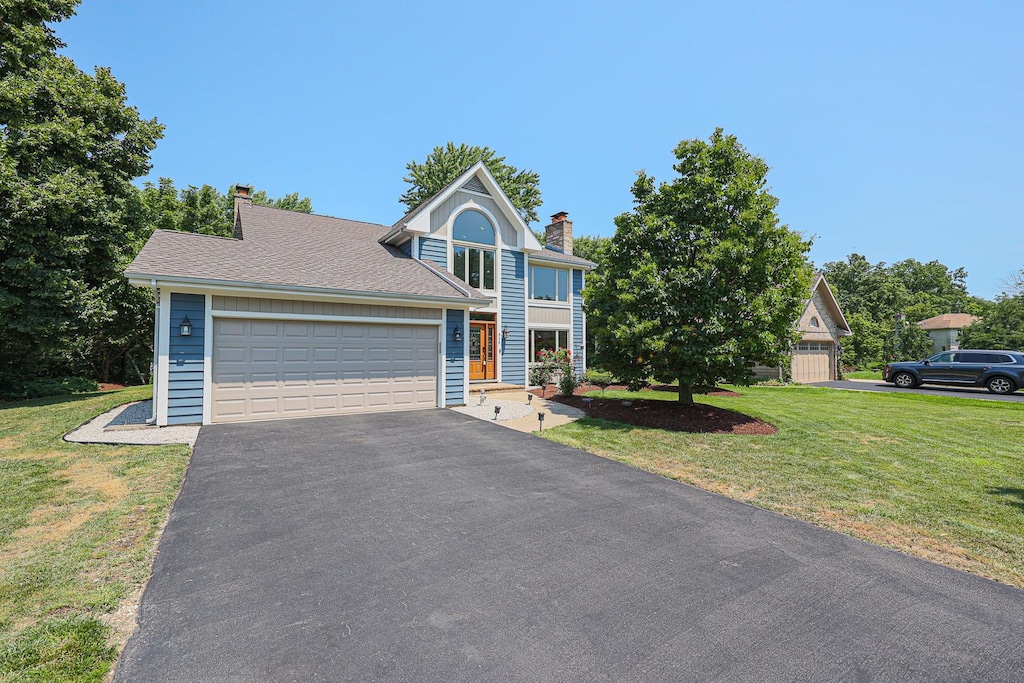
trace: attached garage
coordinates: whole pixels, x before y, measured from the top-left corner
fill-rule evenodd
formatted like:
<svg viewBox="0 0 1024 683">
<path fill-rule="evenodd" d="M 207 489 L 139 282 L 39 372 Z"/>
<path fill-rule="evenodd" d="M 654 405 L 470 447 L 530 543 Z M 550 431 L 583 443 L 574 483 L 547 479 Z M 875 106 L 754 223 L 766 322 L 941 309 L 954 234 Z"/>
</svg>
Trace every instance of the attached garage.
<svg viewBox="0 0 1024 683">
<path fill-rule="evenodd" d="M 226 422 L 429 408 L 439 406 L 438 381 L 438 326 L 377 323 L 231 318 L 217 317 L 213 323 L 211 422 Z"/>
<path fill-rule="evenodd" d="M 804 342 L 797 343 L 792 356 L 792 381 L 799 383 L 807 383 L 833 380 L 834 376 L 832 370 L 834 366 L 833 357 L 834 344 L 827 342 Z"/>
</svg>

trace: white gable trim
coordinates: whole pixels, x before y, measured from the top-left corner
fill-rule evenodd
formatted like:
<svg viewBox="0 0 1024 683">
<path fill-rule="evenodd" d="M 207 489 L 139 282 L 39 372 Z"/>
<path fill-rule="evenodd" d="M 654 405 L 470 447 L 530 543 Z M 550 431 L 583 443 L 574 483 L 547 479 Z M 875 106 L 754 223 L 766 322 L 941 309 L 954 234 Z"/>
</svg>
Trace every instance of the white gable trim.
<svg viewBox="0 0 1024 683">
<path fill-rule="evenodd" d="M 407 231 L 416 234 L 425 235 L 430 233 L 430 215 L 435 206 L 440 205 L 458 191 L 466 191 L 461 187 L 473 176 L 478 177 L 491 194 L 490 198 L 496 202 L 504 215 L 523 236 L 523 251 L 539 251 L 543 248 L 532 231 L 519 214 L 483 162 L 477 162 L 456 179 L 443 191 L 431 199 L 412 220 L 402 226 L 401 231 Z M 500 228 L 495 220 L 495 230 Z"/>
<path fill-rule="evenodd" d="M 824 275 L 820 274 L 815 290 L 824 285 L 824 292 L 827 298 L 828 303 L 833 307 L 837 317 L 836 322 L 845 334 L 841 336 L 852 336 L 852 331 L 847 320 L 846 320 L 841 308 Z M 814 293 L 812 290 L 812 298 Z"/>
</svg>

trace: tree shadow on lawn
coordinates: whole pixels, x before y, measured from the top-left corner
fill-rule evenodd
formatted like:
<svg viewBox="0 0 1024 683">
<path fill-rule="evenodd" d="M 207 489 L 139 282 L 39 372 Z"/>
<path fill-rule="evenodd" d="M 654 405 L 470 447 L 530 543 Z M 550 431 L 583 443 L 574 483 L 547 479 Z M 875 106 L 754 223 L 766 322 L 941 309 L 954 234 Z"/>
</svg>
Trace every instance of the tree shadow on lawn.
<svg viewBox="0 0 1024 683">
<path fill-rule="evenodd" d="M 1024 511 L 1024 488 L 1014 487 L 989 487 L 988 493 L 995 495 L 1008 497 L 1011 500 L 1003 500 L 1005 504 L 1012 506 Z"/>
<path fill-rule="evenodd" d="M 74 394 L 68 394 L 28 399 L 20 399 L 12 401 L 0 401 L 0 411 L 9 409 L 33 407 L 41 407 L 63 403 L 80 401 L 92 399 L 107 394 L 114 393 L 121 390 L 111 390 Z"/>
</svg>

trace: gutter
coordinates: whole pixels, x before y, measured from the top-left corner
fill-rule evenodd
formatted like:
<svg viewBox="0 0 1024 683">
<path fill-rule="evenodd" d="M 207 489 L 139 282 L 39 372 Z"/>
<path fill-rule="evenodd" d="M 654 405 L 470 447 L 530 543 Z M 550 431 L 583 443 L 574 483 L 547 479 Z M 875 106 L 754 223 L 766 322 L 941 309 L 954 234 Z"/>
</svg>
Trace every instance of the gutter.
<svg viewBox="0 0 1024 683">
<path fill-rule="evenodd" d="M 133 273 L 126 273 L 127 280 L 134 286 L 145 287 L 158 281 L 165 285 L 179 285 L 192 288 L 215 289 L 231 292 L 227 295 L 243 295 L 252 296 L 254 292 L 275 293 L 294 295 L 317 295 L 329 298 L 356 298 L 394 305 L 407 305 L 411 302 L 449 306 L 466 307 L 466 303 L 484 306 L 491 304 L 490 298 L 480 298 L 441 277 L 447 283 L 463 293 L 465 297 L 457 297 L 377 292 L 291 285 L 282 285 L 174 276 L 162 276 L 153 274 Z"/>
</svg>

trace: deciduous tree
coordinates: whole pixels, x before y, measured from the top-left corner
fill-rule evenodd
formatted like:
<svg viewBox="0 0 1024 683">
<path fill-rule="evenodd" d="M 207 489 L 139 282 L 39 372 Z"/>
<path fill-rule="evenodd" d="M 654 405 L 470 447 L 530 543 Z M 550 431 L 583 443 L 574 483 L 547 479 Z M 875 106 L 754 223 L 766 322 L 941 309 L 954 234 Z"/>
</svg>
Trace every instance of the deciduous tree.
<svg viewBox="0 0 1024 683">
<path fill-rule="evenodd" d="M 723 381 L 746 383 L 755 364 L 781 364 L 795 338 L 794 324 L 808 294 L 812 272 L 806 256 L 811 244 L 779 222 L 776 212 L 778 200 L 768 191 L 766 162 L 748 152 L 735 138 L 719 129 L 707 140 L 685 140 L 676 147 L 675 178 L 660 185 L 642 171 L 633 186 L 635 209 L 616 218 L 616 231 L 601 270 L 591 276 L 584 294 L 588 312 L 606 322 L 591 330 L 598 344 L 598 363 L 635 388 L 651 379 L 662 382 L 679 381 L 679 401 L 689 403 L 695 388 Z"/>
<path fill-rule="evenodd" d="M 921 357 L 922 337 L 914 332 L 897 333 L 898 320 L 912 323 L 945 313 L 967 313 L 983 316 L 990 302 L 969 295 L 966 285 L 967 272 L 962 268 L 951 269 L 937 261 L 924 263 L 912 258 L 889 265 L 883 262 L 872 264 L 861 254 L 850 254 L 846 260 L 826 263 L 823 270 L 851 326 L 854 336 L 844 343 L 843 362 L 857 366 L 878 366 L 888 360 Z"/>
<path fill-rule="evenodd" d="M 497 157 L 495 151 L 487 147 L 468 146 L 464 144 L 457 146 L 449 141 L 446 146 L 434 148 L 422 164 L 413 160 L 407 164 L 408 176 L 403 179 L 410 186 L 398 200 L 411 211 L 445 187 L 476 162 L 483 161 L 499 185 L 523 218 L 528 223 L 538 220 L 536 210 L 542 203 L 539 187 L 539 174 L 529 170 L 520 170 L 513 166 L 505 163 L 505 157 Z"/>
<path fill-rule="evenodd" d="M 1024 295 L 1011 296 L 1004 293 L 987 312 L 983 319 L 963 329 L 959 339 L 960 348 L 1016 350 L 1024 350 Z"/>
<path fill-rule="evenodd" d="M 55 53 L 61 44 L 50 25 L 72 15 L 77 1 L 39 0 L 34 2 L 6 3 L 0 25 L 0 388 L 46 370 L 48 365 L 66 358 L 77 337 L 114 315 L 115 303 L 101 293 L 120 274 L 133 243 L 129 213 L 137 191 L 130 182 L 150 170 L 149 156 L 164 128 L 154 119 L 143 119 L 135 108 L 127 105 L 125 87 L 104 67 L 90 75 L 79 70 L 71 59 Z"/>
<path fill-rule="evenodd" d="M 198 187 L 191 185 L 179 190 L 171 178 L 160 178 L 158 185 L 147 181 L 141 193 L 145 222 L 153 229 L 166 229 L 229 237 L 233 235 L 233 206 L 235 191 L 233 186 L 225 193 L 221 193 L 208 183 Z M 313 208 L 310 197 L 300 197 L 296 191 L 281 198 L 272 198 L 262 189 L 250 195 L 254 204 L 311 214 Z"/>
</svg>

